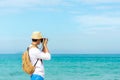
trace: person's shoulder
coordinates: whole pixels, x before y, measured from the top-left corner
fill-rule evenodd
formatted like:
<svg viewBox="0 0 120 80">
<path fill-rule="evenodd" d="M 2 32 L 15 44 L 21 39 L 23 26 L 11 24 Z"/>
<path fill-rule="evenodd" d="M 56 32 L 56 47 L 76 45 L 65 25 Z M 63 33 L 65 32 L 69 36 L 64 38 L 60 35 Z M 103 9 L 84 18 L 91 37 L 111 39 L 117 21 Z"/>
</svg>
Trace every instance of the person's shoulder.
<svg viewBox="0 0 120 80">
<path fill-rule="evenodd" d="M 33 47 L 29 49 L 30 51 L 35 52 L 41 52 L 41 50 L 40 49 L 36 47 Z"/>
<path fill-rule="evenodd" d="M 36 47 L 29 47 L 29 50 L 40 50 Z"/>
</svg>

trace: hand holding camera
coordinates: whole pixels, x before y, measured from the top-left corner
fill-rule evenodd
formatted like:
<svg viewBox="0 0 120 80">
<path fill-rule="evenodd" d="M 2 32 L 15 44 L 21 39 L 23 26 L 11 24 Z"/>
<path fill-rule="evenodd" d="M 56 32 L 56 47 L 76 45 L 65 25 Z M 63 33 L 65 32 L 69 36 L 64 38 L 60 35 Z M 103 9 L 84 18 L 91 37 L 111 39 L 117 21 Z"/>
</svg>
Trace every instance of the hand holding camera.
<svg viewBox="0 0 120 80">
<path fill-rule="evenodd" d="M 43 46 L 46 46 L 48 42 L 48 38 L 43 38 L 41 41 Z"/>
</svg>

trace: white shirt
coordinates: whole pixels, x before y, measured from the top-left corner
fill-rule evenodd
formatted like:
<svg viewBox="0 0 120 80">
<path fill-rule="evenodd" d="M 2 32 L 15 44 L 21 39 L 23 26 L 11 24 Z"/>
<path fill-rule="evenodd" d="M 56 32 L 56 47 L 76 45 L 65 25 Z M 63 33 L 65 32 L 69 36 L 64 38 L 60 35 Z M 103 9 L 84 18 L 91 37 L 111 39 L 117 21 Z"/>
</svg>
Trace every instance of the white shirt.
<svg viewBox="0 0 120 80">
<path fill-rule="evenodd" d="M 34 65 L 36 62 L 38 58 L 44 60 L 50 60 L 51 58 L 51 57 L 50 53 L 45 53 L 40 50 L 40 49 L 33 47 L 35 48 L 30 48 L 29 50 L 29 54 L 32 65 Z M 37 65 L 36 63 L 36 68 L 33 74 L 37 74 L 43 77 L 43 79 L 45 74 L 44 67 L 44 66 L 42 62 L 40 61 L 42 60 L 38 60 Z"/>
</svg>

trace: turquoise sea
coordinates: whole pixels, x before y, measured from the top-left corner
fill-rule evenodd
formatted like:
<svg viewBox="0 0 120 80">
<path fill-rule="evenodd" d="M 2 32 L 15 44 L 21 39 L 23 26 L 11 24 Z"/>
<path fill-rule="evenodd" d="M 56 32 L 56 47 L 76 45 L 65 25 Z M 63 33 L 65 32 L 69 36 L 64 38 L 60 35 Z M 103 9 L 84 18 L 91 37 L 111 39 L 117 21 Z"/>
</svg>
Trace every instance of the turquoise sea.
<svg viewBox="0 0 120 80">
<path fill-rule="evenodd" d="M 120 54 L 86 54 L 52 54 L 52 60 L 48 61 L 44 61 L 46 76 L 45 75 L 45 80 L 120 80 Z M 0 54 L 0 80 L 30 80 L 30 76 L 25 73 L 22 71 L 21 62 L 21 54 Z"/>
</svg>

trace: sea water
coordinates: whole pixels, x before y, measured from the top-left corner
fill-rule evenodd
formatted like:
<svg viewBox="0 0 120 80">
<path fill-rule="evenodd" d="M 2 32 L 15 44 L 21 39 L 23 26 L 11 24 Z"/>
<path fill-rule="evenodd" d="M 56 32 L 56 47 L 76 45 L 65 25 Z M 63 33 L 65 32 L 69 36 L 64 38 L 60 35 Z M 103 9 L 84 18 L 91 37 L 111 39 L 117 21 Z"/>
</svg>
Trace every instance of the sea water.
<svg viewBox="0 0 120 80">
<path fill-rule="evenodd" d="M 120 55 L 118 54 L 84 54 L 52 54 L 52 59 L 49 61 L 44 61 L 45 71 L 45 80 L 120 80 Z M 22 54 L 0 54 L 0 80 L 30 80 L 30 76 L 27 74 L 23 72 L 21 62 L 22 62 L 21 59 Z"/>
</svg>

